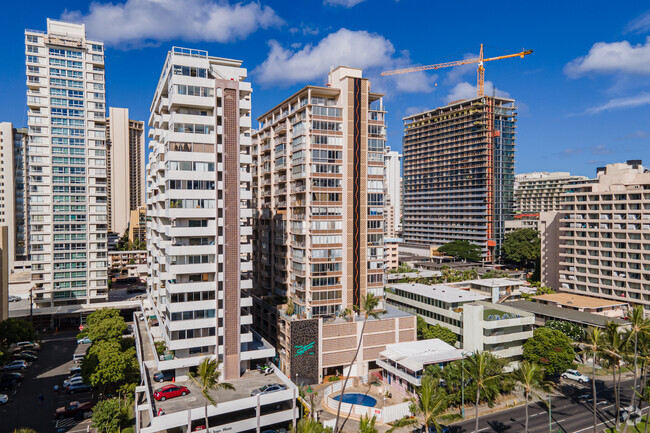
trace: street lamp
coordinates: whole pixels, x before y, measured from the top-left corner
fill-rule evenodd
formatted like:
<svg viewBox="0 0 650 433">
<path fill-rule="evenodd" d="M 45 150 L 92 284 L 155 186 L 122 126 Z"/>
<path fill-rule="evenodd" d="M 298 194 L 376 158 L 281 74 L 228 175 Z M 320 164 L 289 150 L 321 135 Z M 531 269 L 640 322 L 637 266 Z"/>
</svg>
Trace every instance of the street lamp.
<svg viewBox="0 0 650 433">
<path fill-rule="evenodd" d="M 461 377 L 462 375 L 461 384 L 461 415 L 464 420 L 465 417 L 464 396 L 464 385 L 465 387 L 464 378 L 464 358 L 462 358 L 461 361 Z"/>
<path fill-rule="evenodd" d="M 552 413 L 551 415 L 552 408 L 552 403 L 551 396 L 550 392 L 548 396 L 549 400 L 549 433 L 552 433 Z"/>
</svg>

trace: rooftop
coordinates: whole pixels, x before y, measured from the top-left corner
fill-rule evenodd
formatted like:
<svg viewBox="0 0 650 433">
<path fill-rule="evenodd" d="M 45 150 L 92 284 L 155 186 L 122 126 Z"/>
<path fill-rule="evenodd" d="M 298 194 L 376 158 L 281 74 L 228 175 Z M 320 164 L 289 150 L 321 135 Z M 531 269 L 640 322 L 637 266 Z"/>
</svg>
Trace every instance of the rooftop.
<svg viewBox="0 0 650 433">
<path fill-rule="evenodd" d="M 489 287 L 507 287 L 515 285 L 527 285 L 526 281 L 517 279 L 507 278 L 489 278 L 483 279 L 470 280 L 452 284 L 455 286 L 461 287 L 467 285 L 475 285 Z"/>
<path fill-rule="evenodd" d="M 413 371 L 421 370 L 427 365 L 453 361 L 464 357 L 464 353 L 462 349 L 457 349 L 445 342 L 439 339 L 424 340 L 387 345 L 385 350 L 380 353 L 381 357 L 389 359 L 396 362 Z"/>
<path fill-rule="evenodd" d="M 553 294 L 547 294 L 535 296 L 534 299 L 546 302 L 549 302 L 573 308 L 603 308 L 617 306 L 624 306 L 628 304 L 624 302 L 586 296 L 568 293 L 555 293 Z"/>
<path fill-rule="evenodd" d="M 429 285 L 414 283 L 399 283 L 395 284 L 388 284 L 387 287 L 406 291 L 421 296 L 438 300 L 449 303 L 470 302 L 485 300 L 489 300 L 490 296 L 479 294 L 448 285 L 443 284 Z"/>
<path fill-rule="evenodd" d="M 516 301 L 511 301 L 503 304 L 517 309 L 533 313 L 537 316 L 544 316 L 559 320 L 564 320 L 586 326 L 604 327 L 607 322 L 614 322 L 624 326 L 630 323 L 626 321 L 618 318 L 607 317 L 597 314 L 573 310 L 529 301 L 521 300 Z"/>
</svg>

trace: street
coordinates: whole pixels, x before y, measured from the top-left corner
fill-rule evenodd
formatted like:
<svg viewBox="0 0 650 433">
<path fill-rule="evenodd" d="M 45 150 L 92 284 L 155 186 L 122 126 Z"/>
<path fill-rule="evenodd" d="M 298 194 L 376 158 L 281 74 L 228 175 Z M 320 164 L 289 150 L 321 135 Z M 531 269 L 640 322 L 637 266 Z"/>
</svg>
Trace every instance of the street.
<svg viewBox="0 0 650 433">
<path fill-rule="evenodd" d="M 549 419 L 547 406 L 540 402 L 531 403 L 529 409 L 529 433 L 557 432 L 566 433 L 584 433 L 593 430 L 593 419 L 592 402 L 579 401 L 576 397 L 561 396 L 552 399 L 552 416 L 551 425 L 549 430 Z M 515 408 L 480 417 L 478 433 L 516 433 L 523 432 L 525 420 L 525 406 L 520 406 Z M 612 425 L 615 417 L 615 410 L 613 390 L 608 382 L 597 391 L 598 402 L 597 413 L 600 431 Z M 465 421 L 453 424 L 450 428 L 451 433 L 465 433 L 474 432 L 475 419 Z M 632 383 L 631 379 L 622 382 L 623 398 L 623 407 L 629 402 L 629 389 Z M 577 391 L 576 396 L 582 393 L 590 393 L 591 385 L 576 385 Z"/>
</svg>

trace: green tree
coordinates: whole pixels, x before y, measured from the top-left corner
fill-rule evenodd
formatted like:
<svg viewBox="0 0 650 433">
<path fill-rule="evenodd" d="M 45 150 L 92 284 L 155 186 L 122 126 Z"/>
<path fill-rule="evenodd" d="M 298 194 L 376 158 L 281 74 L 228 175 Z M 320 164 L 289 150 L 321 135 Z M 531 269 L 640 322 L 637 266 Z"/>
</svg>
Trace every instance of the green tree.
<svg viewBox="0 0 650 433">
<path fill-rule="evenodd" d="M 341 390 L 341 401 L 345 392 L 346 386 L 352 371 L 352 367 L 356 361 L 362 343 L 366 325 L 369 318 L 378 318 L 380 313 L 377 309 L 379 302 L 379 298 L 374 296 L 372 293 L 367 293 L 365 297 L 362 298 L 360 307 L 354 306 L 358 313 L 364 316 L 363 324 L 359 341 L 355 354 L 349 365 L 347 374 Z M 340 418 L 341 404 L 338 405 L 336 420 L 334 428 L 335 433 L 339 432 L 338 426 Z"/>
<path fill-rule="evenodd" d="M 297 422 L 295 430 L 292 424 L 289 431 L 293 433 L 331 433 L 333 429 L 329 428 L 325 428 L 322 424 L 310 417 L 305 417 L 307 418 L 302 418 Z"/>
<path fill-rule="evenodd" d="M 102 340 L 116 340 L 121 339 L 128 326 L 117 309 L 104 308 L 90 314 L 87 319 L 87 322 L 84 329 L 88 334 L 88 336 L 94 343 Z"/>
<path fill-rule="evenodd" d="M 510 276 L 508 272 L 496 269 L 491 269 L 486 272 L 479 278 L 483 279 L 502 278 L 507 278 Z"/>
<path fill-rule="evenodd" d="M 481 391 L 487 399 L 488 405 L 492 406 L 494 403 L 494 397 L 497 393 L 499 381 L 503 378 L 503 363 L 490 352 L 485 351 L 481 352 L 475 352 L 470 356 L 464 360 L 462 367 L 467 375 L 472 379 L 476 388 L 475 407 L 475 431 L 479 432 L 479 405 L 481 397 Z"/>
<path fill-rule="evenodd" d="M 117 398 L 113 398 L 100 401 L 92 408 L 92 427 L 96 428 L 99 433 L 112 433 L 117 432 L 128 423 L 129 419 L 127 406 Z"/>
<path fill-rule="evenodd" d="M 639 305 L 634 308 L 629 316 L 630 327 L 628 329 L 624 337 L 625 344 L 631 352 L 634 361 L 633 374 L 634 376 L 632 392 L 630 399 L 632 407 L 636 407 L 635 402 L 637 394 L 638 376 L 638 366 L 639 344 L 640 339 L 650 336 L 650 321 L 646 319 L 643 306 Z"/>
<path fill-rule="evenodd" d="M 191 372 L 187 373 L 190 379 L 200 390 L 204 398 L 204 414 L 206 429 L 209 430 L 207 411 L 208 401 L 214 406 L 217 407 L 217 401 L 209 392 L 221 389 L 234 391 L 235 387 L 231 384 L 226 382 L 219 382 L 221 372 L 219 368 L 220 362 L 206 357 L 199 365 L 196 373 Z"/>
<path fill-rule="evenodd" d="M 523 389 L 526 401 L 525 408 L 525 426 L 524 433 L 528 432 L 529 418 L 529 401 L 532 396 L 536 396 L 542 401 L 545 399 L 537 393 L 537 390 L 548 391 L 550 388 L 550 382 L 545 381 L 545 376 L 544 369 L 537 364 L 526 361 L 520 362 L 519 369 L 514 370 L 513 374 L 513 378 Z"/>
<path fill-rule="evenodd" d="M 560 331 L 544 327 L 534 330 L 534 336 L 525 342 L 523 346 L 523 357 L 525 360 L 539 364 L 544 367 L 546 373 L 550 375 L 559 374 L 570 368 L 573 364 L 575 353 L 572 344 L 572 340 Z"/>
<path fill-rule="evenodd" d="M 541 257 L 541 242 L 538 230 L 528 228 L 518 229 L 506 234 L 502 247 L 503 255 L 505 260 L 528 268 Z"/>
<path fill-rule="evenodd" d="M 616 413 L 616 428 L 618 428 L 620 421 L 620 384 L 621 368 L 623 364 L 623 356 L 625 348 L 625 342 L 623 339 L 619 324 L 614 322 L 607 322 L 604 331 L 604 352 L 602 356 L 607 366 L 612 369 L 612 376 L 614 388 Z M 617 368 L 618 370 L 618 384 L 617 381 Z"/>
<path fill-rule="evenodd" d="M 358 433 L 378 433 L 378 431 L 376 427 L 375 428 L 376 418 L 374 415 L 371 419 L 369 416 L 362 416 L 360 419 L 359 424 L 360 422 Z"/>
<path fill-rule="evenodd" d="M 12 344 L 23 341 L 36 341 L 37 335 L 33 325 L 27 321 L 19 319 L 10 318 L 0 322 L 0 344 L 4 346 L 9 346 Z"/>
<path fill-rule="evenodd" d="M 30 428 L 18 428 L 13 431 L 13 433 L 37 433 L 36 431 Z"/>
<path fill-rule="evenodd" d="M 137 382 L 139 378 L 139 368 L 134 347 L 124 348 L 120 341 L 97 341 L 91 345 L 82 361 L 81 368 L 81 372 L 84 382 L 88 383 L 94 386 L 98 386 L 102 392 L 114 392 L 121 386 L 130 383 Z"/>
<path fill-rule="evenodd" d="M 458 340 L 457 336 L 454 332 L 447 328 L 438 324 L 434 325 L 429 325 L 421 316 L 417 316 L 417 327 L 418 339 L 421 340 L 437 338 L 451 345 L 455 345 Z"/>
<path fill-rule="evenodd" d="M 597 394 L 595 377 L 596 373 L 596 366 L 599 357 L 603 352 L 606 345 L 606 340 L 602 329 L 590 327 L 587 332 L 585 338 L 585 342 L 578 344 L 581 349 L 581 352 L 586 356 L 592 355 L 592 380 L 593 414 L 593 432 L 597 433 L 598 430 L 597 425 Z M 635 403 L 633 399 L 631 403 Z"/>
<path fill-rule="evenodd" d="M 436 250 L 447 255 L 467 261 L 474 261 L 476 262 L 481 261 L 482 257 L 481 248 L 477 245 L 473 244 L 468 241 L 452 241 L 440 247 Z"/>
<path fill-rule="evenodd" d="M 443 432 L 439 420 L 452 420 L 459 417 L 458 415 L 450 414 L 445 414 L 450 405 L 450 398 L 444 389 L 440 388 L 438 380 L 430 375 L 423 375 L 421 382 L 421 386 L 416 389 L 416 394 L 410 407 L 411 413 L 416 417 L 420 417 L 424 418 L 425 432 L 429 432 L 429 427 L 434 426 L 438 433 Z M 414 417 L 407 416 L 395 422 L 389 432 L 395 431 L 395 429 L 419 423 L 419 419 Z"/>
<path fill-rule="evenodd" d="M 565 321 L 557 320 L 550 320 L 545 323 L 545 327 L 559 331 L 566 335 L 575 342 L 581 341 L 584 337 L 585 333 L 583 328 L 578 325 L 574 323 Z"/>
</svg>

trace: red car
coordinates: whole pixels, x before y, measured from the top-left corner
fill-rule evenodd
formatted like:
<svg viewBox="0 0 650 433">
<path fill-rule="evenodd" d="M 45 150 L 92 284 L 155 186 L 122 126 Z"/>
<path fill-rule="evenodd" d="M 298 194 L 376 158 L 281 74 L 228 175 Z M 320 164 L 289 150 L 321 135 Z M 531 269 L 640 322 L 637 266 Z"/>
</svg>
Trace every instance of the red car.
<svg viewBox="0 0 650 433">
<path fill-rule="evenodd" d="M 153 395 L 155 400 L 164 401 L 167 399 L 179 396 L 184 396 L 190 392 L 188 388 L 184 386 L 172 385 L 168 385 L 163 387 L 156 390 Z"/>
</svg>

